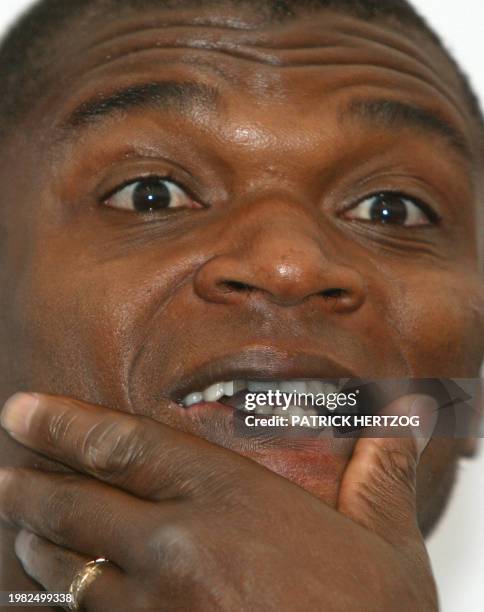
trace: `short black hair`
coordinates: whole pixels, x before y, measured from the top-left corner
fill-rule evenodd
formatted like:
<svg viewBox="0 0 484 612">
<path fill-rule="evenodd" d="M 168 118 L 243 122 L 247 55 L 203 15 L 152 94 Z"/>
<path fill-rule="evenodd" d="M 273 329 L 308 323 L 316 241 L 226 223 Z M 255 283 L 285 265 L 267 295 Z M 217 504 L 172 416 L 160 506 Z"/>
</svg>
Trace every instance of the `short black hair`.
<svg viewBox="0 0 484 612">
<path fill-rule="evenodd" d="M 445 47 L 440 38 L 407 0 L 221 0 L 122 0 L 39 0 L 15 23 L 0 43 L 0 81 L 2 85 L 2 96 L 0 100 L 0 136 L 17 123 L 28 110 L 32 100 L 45 85 L 47 68 L 54 58 L 55 41 L 59 40 L 60 32 L 74 23 L 87 24 L 94 17 L 105 18 L 120 8 L 139 9 L 156 6 L 168 9 L 182 6 L 186 8 L 225 4 L 255 8 L 260 12 L 265 12 L 269 20 L 279 21 L 289 19 L 305 11 L 328 9 L 347 13 L 366 20 L 386 20 L 398 27 L 404 25 L 422 33 L 441 49 L 452 65 L 459 80 L 470 111 L 479 124 L 480 128 L 484 129 L 484 122 L 478 99 L 467 77 Z"/>
</svg>

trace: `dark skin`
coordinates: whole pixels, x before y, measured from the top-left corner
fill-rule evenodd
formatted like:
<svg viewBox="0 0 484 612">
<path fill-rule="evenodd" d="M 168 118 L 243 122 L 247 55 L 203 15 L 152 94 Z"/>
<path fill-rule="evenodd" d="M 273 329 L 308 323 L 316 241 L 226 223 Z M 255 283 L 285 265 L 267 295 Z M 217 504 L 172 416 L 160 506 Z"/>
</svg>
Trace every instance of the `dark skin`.
<svg viewBox="0 0 484 612">
<path fill-rule="evenodd" d="M 2 156 L 6 240 L 2 245 L 2 286 L 9 298 L 2 306 L 3 399 L 20 389 L 44 392 L 30 430 L 1 440 L 1 464 L 24 468 L 11 471 L 1 496 L 0 511 L 11 526 L 4 529 L 2 590 L 36 588 L 24 570 L 45 588 L 64 591 L 83 562 L 103 554 L 116 563 L 87 591 L 87 610 L 146 608 L 222 609 L 435 610 L 434 586 L 419 526 L 426 531 L 439 514 L 450 491 L 456 460 L 473 442 L 433 439 L 424 451 L 412 438 L 393 440 L 364 439 L 336 445 L 324 440 L 300 445 L 263 440 L 250 444 L 232 436 L 230 412 L 212 407 L 187 412 L 172 401 L 216 381 L 240 378 L 423 377 L 477 377 L 484 350 L 484 293 L 478 253 L 479 135 L 451 66 L 430 42 L 351 17 L 323 12 L 280 25 L 268 25 L 247 10 L 228 8 L 130 13 L 69 32 L 52 74 L 62 74 L 35 103 L 23 127 L 33 131 L 27 141 L 16 132 Z M 97 114 L 96 121 L 74 118 L 67 133 L 57 128 L 94 94 L 161 80 L 197 83 L 181 106 L 174 93 L 146 106 Z M 427 109 L 461 133 L 467 154 L 439 129 L 355 112 L 353 102 L 386 99 Z M 144 215 L 125 209 L 132 202 L 125 186 L 148 176 L 167 177 L 178 189 L 173 210 Z M 412 224 L 396 225 L 366 219 L 365 198 L 382 191 L 404 193 Z M 297 567 L 304 567 L 305 587 L 291 580 Z M 106 465 L 101 458 L 113 454 L 111 445 L 124 450 Z M 91 435 L 115 424 L 113 436 Z M 407 398 L 397 408 L 405 413 L 416 398 Z M 74 469 L 75 476 L 45 472 Z M 207 26 L 192 26 L 201 15 Z"/>
</svg>

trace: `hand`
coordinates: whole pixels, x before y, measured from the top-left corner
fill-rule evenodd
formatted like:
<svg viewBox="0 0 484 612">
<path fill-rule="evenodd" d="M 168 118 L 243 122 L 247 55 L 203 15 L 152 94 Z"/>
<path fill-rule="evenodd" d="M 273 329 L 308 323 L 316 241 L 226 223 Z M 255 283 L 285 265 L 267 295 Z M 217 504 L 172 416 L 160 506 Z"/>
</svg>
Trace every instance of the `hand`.
<svg viewBox="0 0 484 612">
<path fill-rule="evenodd" d="M 15 468 L 0 470 L 0 515 L 21 529 L 16 541 L 16 552 L 26 572 L 49 591 L 66 591 L 76 573 L 91 559 L 104 556 L 112 561 L 84 594 L 83 605 L 87 611 L 170 610 L 358 611 L 427 612 L 437 611 L 436 592 L 426 551 L 417 523 L 415 503 L 415 471 L 424 443 L 414 438 L 387 439 L 360 438 L 341 484 L 339 508 L 335 511 L 301 488 L 252 461 L 233 452 L 141 416 L 134 416 L 65 398 L 19 393 L 8 402 L 2 414 L 2 424 L 19 442 L 73 468 L 76 473 L 62 474 Z M 421 396 L 407 396 L 394 409 L 406 414 Z"/>
</svg>

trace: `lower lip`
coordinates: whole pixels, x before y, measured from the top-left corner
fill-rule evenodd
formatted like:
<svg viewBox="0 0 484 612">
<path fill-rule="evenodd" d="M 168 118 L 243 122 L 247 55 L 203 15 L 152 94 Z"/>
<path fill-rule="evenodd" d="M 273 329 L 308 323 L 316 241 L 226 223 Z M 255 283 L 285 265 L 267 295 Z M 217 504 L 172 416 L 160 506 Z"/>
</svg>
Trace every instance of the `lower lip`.
<svg viewBox="0 0 484 612">
<path fill-rule="evenodd" d="M 180 406 L 181 410 L 186 414 L 201 413 L 205 413 L 208 409 L 208 411 L 212 411 L 216 409 L 226 411 L 231 414 L 233 413 L 233 409 L 231 407 L 220 402 L 203 401 L 187 407 Z"/>
<path fill-rule="evenodd" d="M 300 436 L 294 437 L 280 436 L 274 428 L 257 428 L 256 436 L 234 432 L 234 409 L 219 402 L 201 402 L 186 408 L 174 403 L 173 409 L 165 413 L 171 426 L 208 441 L 250 459 L 308 491 L 332 507 L 336 507 L 340 481 L 356 442 L 355 438 L 314 437 L 314 430 L 310 430 L 309 437 Z"/>
<path fill-rule="evenodd" d="M 171 425 L 244 456 L 260 464 L 281 476 L 297 484 L 332 506 L 336 505 L 339 485 L 344 469 L 350 458 L 357 438 L 315 437 L 315 430 L 307 430 L 303 428 L 300 436 L 279 435 L 275 428 L 257 428 L 257 435 L 246 435 L 234 432 L 234 408 L 218 402 L 201 402 L 186 408 L 176 403 L 171 413 L 175 421 Z"/>
<path fill-rule="evenodd" d="M 351 438 L 335 437 L 329 434 L 317 437 L 321 430 L 303 427 L 284 428 L 268 427 L 247 427 L 247 435 L 243 435 L 243 429 L 236 434 L 232 429 L 234 439 L 231 445 L 237 446 L 237 440 L 251 441 L 252 432 L 256 432 L 256 438 L 261 441 L 267 438 L 277 443 L 279 449 L 283 446 L 290 446 L 293 450 L 295 445 L 301 448 L 316 445 L 322 453 L 334 455 L 342 454 L 347 458 L 349 449 L 353 448 L 357 438 Z M 228 405 L 218 402 L 204 401 L 184 408 L 177 403 L 177 412 L 183 420 L 202 422 L 209 426 L 211 422 L 215 425 L 223 421 L 226 427 L 234 427 L 236 409 Z M 239 411 L 240 418 L 255 414 Z M 289 435 L 284 434 L 283 430 L 289 430 Z M 290 435 L 292 433 L 300 433 L 300 435 Z M 284 440 L 288 444 L 281 444 Z M 260 415 L 269 417 L 272 415 Z M 272 447 L 273 443 L 267 446 Z"/>
</svg>

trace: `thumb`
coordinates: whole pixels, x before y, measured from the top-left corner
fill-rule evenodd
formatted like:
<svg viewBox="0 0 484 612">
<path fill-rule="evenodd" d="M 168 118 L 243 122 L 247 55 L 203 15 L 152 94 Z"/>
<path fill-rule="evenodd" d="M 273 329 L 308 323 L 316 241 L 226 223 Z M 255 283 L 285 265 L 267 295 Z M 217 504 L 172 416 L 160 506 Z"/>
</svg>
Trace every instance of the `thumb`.
<svg viewBox="0 0 484 612">
<path fill-rule="evenodd" d="M 411 421 L 416 426 L 400 427 L 375 427 L 370 430 L 365 430 L 356 445 L 351 459 L 344 473 L 339 494 L 338 509 L 354 521 L 375 532 L 392 544 L 399 546 L 412 543 L 422 538 L 418 525 L 416 507 L 416 480 L 417 468 L 421 455 L 428 443 L 437 422 L 438 412 L 437 402 L 428 395 L 407 395 L 390 404 L 382 415 L 392 415 L 412 417 Z"/>
</svg>

